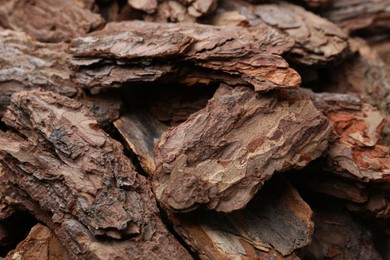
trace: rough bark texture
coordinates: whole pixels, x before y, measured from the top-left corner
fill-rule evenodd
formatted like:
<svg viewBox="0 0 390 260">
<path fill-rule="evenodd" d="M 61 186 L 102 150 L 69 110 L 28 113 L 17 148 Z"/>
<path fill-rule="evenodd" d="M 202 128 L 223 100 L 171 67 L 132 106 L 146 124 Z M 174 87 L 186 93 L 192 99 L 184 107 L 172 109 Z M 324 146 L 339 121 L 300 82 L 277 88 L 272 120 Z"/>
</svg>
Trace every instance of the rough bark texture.
<svg viewBox="0 0 390 260">
<path fill-rule="evenodd" d="M 65 52 L 67 46 L 61 43 L 57 44 L 50 44 L 40 43 L 33 40 L 28 36 L 21 32 L 16 32 L 8 30 L 0 31 L 0 62 L 1 66 L 0 71 L 0 117 L 4 114 L 5 109 L 9 102 L 10 97 L 13 93 L 34 88 L 41 88 L 59 93 L 68 96 L 72 96 L 76 95 L 77 91 L 70 80 L 69 76 L 68 61 L 69 56 Z"/>
<path fill-rule="evenodd" d="M 0 178 L 2 186 L 5 190 L 5 197 L 7 204 L 16 209 L 28 210 L 34 214 L 38 220 L 45 223 L 52 230 L 54 230 L 57 236 L 69 252 L 71 259 L 83 259 L 104 260 L 129 258 L 134 259 L 191 259 L 187 252 L 183 250 L 166 230 L 161 221 L 154 223 L 150 223 L 149 228 L 143 238 L 137 237 L 119 240 L 109 240 L 93 236 L 89 230 L 80 222 L 70 216 L 66 216 L 61 223 L 53 221 L 51 214 L 41 208 L 39 204 L 35 201 L 23 190 L 14 185 L 9 184 L 3 185 L 4 178 Z"/>
<path fill-rule="evenodd" d="M 376 30 L 381 29 L 390 30 L 390 9 L 389 11 L 390 0 L 383 0 L 379 1 L 373 0 L 330 0 L 328 7 L 322 14 L 322 15 L 335 23 L 347 32 L 352 32 L 364 29 Z"/>
<path fill-rule="evenodd" d="M 160 22 L 194 22 L 199 17 L 207 15 L 213 12 L 217 6 L 217 0 L 169 0 L 165 1 L 149 0 L 128 0 L 129 6 L 135 9 L 143 12 L 143 16 L 145 20 L 149 21 Z"/>
<path fill-rule="evenodd" d="M 287 36 L 263 24 L 252 28 L 230 27 L 221 27 L 193 24 L 167 24 L 149 23 L 136 21 L 123 23 L 110 23 L 103 31 L 97 32 L 90 36 L 72 41 L 70 49 L 74 56 L 73 63 L 76 67 L 75 80 L 81 87 L 98 90 L 102 88 L 118 87 L 126 83 L 141 83 L 168 80 L 181 81 L 190 85 L 200 82 L 222 81 L 228 84 L 244 84 L 253 86 L 257 91 L 265 91 L 277 88 L 293 88 L 300 85 L 300 77 L 294 70 L 290 68 L 285 60 L 279 56 L 289 50 L 293 45 L 293 40 Z M 204 73 L 203 78 L 196 73 Z"/>
<path fill-rule="evenodd" d="M 328 121 L 317 111 L 309 100 L 298 95 L 283 93 L 272 93 L 261 95 L 245 87 L 231 89 L 223 85 L 217 91 L 206 107 L 193 115 L 185 122 L 164 133 L 155 148 L 157 169 L 154 175 L 154 188 L 157 198 L 167 209 L 175 211 L 190 211 L 203 204 L 209 208 L 219 211 L 230 212 L 244 207 L 266 180 L 270 178 L 276 172 L 282 172 L 292 168 L 302 167 L 312 160 L 318 157 L 326 147 L 331 131 Z"/>
<path fill-rule="evenodd" d="M 12 250 L 5 258 L 5 260 L 28 259 L 32 259 L 49 260 L 53 259 L 64 260 L 70 260 L 67 250 L 61 245 L 58 239 L 49 228 L 40 224 L 35 225 L 27 237 L 27 238 L 17 245 L 16 249 Z"/>
<path fill-rule="evenodd" d="M 0 25 L 6 28 L 12 29 L 16 31 L 23 31 L 29 34 L 39 41 L 48 42 L 54 42 L 69 41 L 71 38 L 81 36 L 98 28 L 103 25 L 103 19 L 97 14 L 92 13 L 90 10 L 83 8 L 79 1 L 75 0 L 64 0 L 60 1 L 52 0 L 26 1 L 22 0 L 0 0 Z"/>
<path fill-rule="evenodd" d="M 16 187 L 25 191 L 29 201 L 38 202 L 42 210 L 52 214 L 51 221 L 61 223 L 62 236 L 75 237 L 79 235 L 74 243 L 81 243 L 87 252 L 78 252 L 67 242 L 71 255 L 89 254 L 94 248 L 94 235 L 115 239 L 133 238 L 127 241 L 132 245 L 125 246 L 118 242 L 116 246 L 126 251 L 135 246 L 142 247 L 146 250 L 142 253 L 147 256 L 163 236 L 168 255 L 175 251 L 174 256 L 188 258 L 187 254 L 168 232 L 162 224 L 152 191 L 147 180 L 136 172 L 131 162 L 123 154 L 121 145 L 112 139 L 97 126 L 97 122 L 89 111 L 78 102 L 53 93 L 34 90 L 29 92 L 19 92 L 12 97 L 11 104 L 2 120 L 14 131 L 0 133 L 0 159 L 5 168 L 5 178 Z M 105 253 L 102 248 L 96 249 L 95 254 L 105 259 Z M 138 251 L 133 255 L 139 258 Z M 68 240 L 62 237 L 63 242 Z M 127 252 L 131 256 L 131 251 Z"/>
<path fill-rule="evenodd" d="M 300 64 L 309 65 L 323 65 L 336 62 L 345 56 L 348 51 L 347 35 L 343 32 L 334 24 L 310 12 L 306 11 L 301 7 L 291 4 L 286 3 L 253 5 L 242 0 L 233 0 L 235 1 L 226 0 L 219 8 L 217 14 L 212 18 L 212 23 L 218 25 L 248 25 L 255 26 L 263 23 L 280 30 L 286 33 L 295 40 L 294 46 L 289 52 L 288 59 Z"/>
<path fill-rule="evenodd" d="M 377 109 L 363 102 L 357 97 L 344 94 L 321 93 L 317 94 L 312 93 L 311 96 L 317 108 L 321 110 L 326 114 L 330 121 L 336 134 L 338 135 L 339 139 L 330 145 L 326 157 L 331 171 L 339 174 L 345 177 L 366 182 L 387 182 L 390 175 L 390 148 L 378 144 L 381 137 L 381 133 L 385 123 L 385 119 Z"/>
<path fill-rule="evenodd" d="M 267 183 L 264 188 L 245 209 L 228 214 L 198 211 L 182 215 L 178 214 L 170 216 L 176 230 L 202 259 L 300 259 L 293 253 L 298 249 L 310 244 L 313 231 L 312 212 L 310 208 L 302 199 L 294 188 L 285 179 L 277 178 Z"/>
<path fill-rule="evenodd" d="M 384 62 L 386 66 L 387 70 L 387 74 L 390 75 L 390 40 L 389 38 L 385 38 L 385 39 L 375 41 L 370 43 L 370 46 L 377 52 Z"/>
<path fill-rule="evenodd" d="M 331 70 L 330 77 L 332 79 L 326 87 L 326 90 L 333 92 L 341 92 L 339 93 L 351 92 L 360 94 L 368 103 L 378 108 L 386 118 L 387 122 L 384 129 L 383 144 L 390 145 L 390 71 L 386 70 L 386 67 L 381 57 L 362 40 L 356 39 L 350 39 L 350 45 L 355 53 L 354 57 L 337 67 Z"/>
</svg>

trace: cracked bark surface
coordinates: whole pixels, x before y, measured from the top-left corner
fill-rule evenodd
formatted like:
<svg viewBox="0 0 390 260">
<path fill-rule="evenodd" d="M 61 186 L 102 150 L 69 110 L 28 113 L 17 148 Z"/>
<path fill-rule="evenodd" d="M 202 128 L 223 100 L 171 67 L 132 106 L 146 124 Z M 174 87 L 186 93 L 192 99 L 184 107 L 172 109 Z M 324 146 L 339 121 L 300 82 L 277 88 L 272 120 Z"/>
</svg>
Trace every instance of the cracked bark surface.
<svg viewBox="0 0 390 260">
<path fill-rule="evenodd" d="M 106 88 L 121 87 L 126 83 L 170 82 L 174 81 L 192 85 L 198 82 L 208 83 L 217 81 L 235 85 L 239 84 L 252 86 L 258 91 L 266 91 L 279 88 L 294 88 L 300 85 L 300 77 L 280 55 L 289 50 L 293 45 L 293 40 L 287 36 L 263 24 L 252 28 L 230 27 L 223 27 L 195 24 L 163 24 L 134 21 L 133 22 L 111 23 L 103 30 L 86 37 L 73 40 L 70 46 L 70 50 L 74 57 L 72 63 L 75 67 L 74 80 L 83 88 L 95 91 Z M 209 78 L 210 72 L 214 76 Z"/>
<path fill-rule="evenodd" d="M 231 89 L 225 86 L 221 86 L 205 108 L 190 116 L 188 120 L 164 133 L 155 148 L 156 162 L 156 170 L 153 180 L 153 187 L 157 198 L 165 208 L 171 211 L 190 211 L 202 205 L 218 211 L 229 212 L 245 207 L 248 202 L 268 179 L 276 172 L 282 172 L 292 168 L 302 167 L 312 160 L 318 157 L 327 147 L 327 143 L 331 133 L 331 128 L 328 122 L 309 100 L 296 93 L 272 93 L 261 95 L 245 87 Z"/>
<path fill-rule="evenodd" d="M 8 30 L 0 31 L 0 61 L 1 65 L 0 72 L 0 91 L 1 95 L 0 102 L 0 117 L 4 114 L 6 107 L 9 103 L 10 96 L 14 93 L 20 91 L 35 88 L 41 88 L 59 93 L 68 96 L 76 96 L 77 90 L 73 85 L 69 77 L 68 60 L 69 56 L 64 53 L 68 46 L 62 43 L 52 44 L 38 43 L 22 32 L 17 32 Z"/>
<path fill-rule="evenodd" d="M 376 1 L 374 0 L 330 0 L 330 2 L 326 9 L 320 14 L 335 23 L 349 33 L 364 29 L 375 30 L 388 30 L 390 27 L 390 11 L 388 7 L 390 3 L 389 0 Z"/>
<path fill-rule="evenodd" d="M 83 4 L 77 0 L 64 0 L 62 1 L 50 0 L 28 1 L 18 0 L 0 0 L 0 25 L 4 27 L 17 31 L 23 31 L 30 35 L 39 41 L 46 42 L 53 42 L 70 41 L 71 38 L 81 36 L 102 26 L 104 21 L 100 15 L 92 13 L 91 11 L 82 7 Z"/>
<path fill-rule="evenodd" d="M 196 211 L 189 214 L 173 214 L 169 216 L 173 223 L 175 229 L 180 235 L 202 259 L 299 259 L 296 250 L 310 244 L 314 228 L 314 224 L 311 219 L 313 213 L 310 208 L 303 200 L 295 189 L 284 178 L 276 178 L 268 182 L 251 203 L 243 210 L 227 214 L 204 211 Z"/>
<path fill-rule="evenodd" d="M 108 252 L 121 249 L 114 256 L 121 253 L 133 254 L 130 250 L 136 246 L 145 249 L 134 251 L 134 258 L 151 254 L 158 242 L 163 244 L 167 253 L 159 252 L 163 255 L 188 258 L 188 254 L 166 229 L 160 219 L 154 196 L 147 180 L 136 172 L 130 160 L 124 156 L 121 145 L 112 139 L 97 126 L 97 122 L 90 111 L 85 108 L 77 101 L 49 92 L 35 90 L 28 92 L 20 92 L 14 95 L 3 120 L 12 131 L 0 133 L 0 159 L 4 167 L 4 177 L 19 190 L 24 190 L 30 203 L 38 202 L 42 210 L 53 223 L 61 223 L 62 230 L 59 234 L 68 238 L 62 238 L 72 256 L 84 257 L 92 252 L 103 259 L 108 258 L 104 249 L 107 245 L 94 250 L 96 236 L 112 238 L 111 248 Z M 83 250 L 78 253 L 71 243 L 81 244 Z M 130 245 L 122 244 L 124 239 Z M 67 240 L 77 240 L 73 242 Z"/>
<path fill-rule="evenodd" d="M 319 16 L 307 11 L 301 7 L 292 4 L 281 2 L 274 4 L 264 4 L 254 5 L 241 0 L 236 0 L 232 1 L 226 0 L 218 7 L 217 14 L 212 18 L 211 23 L 218 25 L 235 25 L 254 26 L 264 23 L 268 25 L 284 32 L 295 40 L 294 46 L 288 53 L 287 59 L 300 64 L 309 65 L 323 65 L 335 63 L 343 58 L 348 52 L 348 48 L 347 35 L 334 24 Z"/>
</svg>

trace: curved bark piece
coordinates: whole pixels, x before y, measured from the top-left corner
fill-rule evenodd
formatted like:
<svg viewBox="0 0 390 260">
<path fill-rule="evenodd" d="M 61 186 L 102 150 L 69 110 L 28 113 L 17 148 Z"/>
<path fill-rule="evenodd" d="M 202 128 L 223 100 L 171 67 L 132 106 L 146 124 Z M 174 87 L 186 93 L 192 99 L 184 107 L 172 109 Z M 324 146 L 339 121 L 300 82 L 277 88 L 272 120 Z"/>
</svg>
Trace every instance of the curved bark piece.
<svg viewBox="0 0 390 260">
<path fill-rule="evenodd" d="M 326 157 L 328 168 L 331 171 L 351 179 L 366 182 L 388 182 L 390 177 L 390 147 L 378 145 L 385 122 L 385 119 L 377 109 L 367 104 L 362 102 L 359 98 L 345 94 L 323 93 L 317 94 L 311 93 L 310 95 L 318 109 L 322 110 L 326 114 L 339 138 L 338 140 L 330 144 Z"/>
<path fill-rule="evenodd" d="M 349 33 L 364 29 L 372 30 L 379 29 L 383 29 L 387 30 L 390 29 L 390 9 L 389 11 L 390 0 L 383 0 L 379 1 L 373 0 L 330 0 L 328 7 L 321 15 L 332 21 Z"/>
<path fill-rule="evenodd" d="M 196 211 L 189 214 L 173 214 L 169 216 L 173 223 L 175 229 L 185 241 L 202 259 L 299 259 L 296 254 L 296 250 L 309 244 L 314 230 L 314 224 L 311 220 L 313 213 L 309 206 L 305 203 L 296 190 L 285 180 L 281 178 L 274 178 L 269 181 L 250 204 L 246 208 L 236 212 L 227 214 L 204 211 Z"/>
<path fill-rule="evenodd" d="M 255 5 L 239 0 L 230 1 L 226 0 L 218 9 L 217 14 L 212 18 L 211 22 L 216 25 L 234 25 L 255 26 L 263 23 L 280 30 L 292 37 L 295 41 L 294 47 L 289 52 L 288 59 L 294 62 L 305 65 L 325 65 L 337 62 L 347 55 L 348 51 L 348 36 L 334 24 L 298 6 L 282 2 L 275 4 L 263 4 Z"/>
<path fill-rule="evenodd" d="M 21 92 L 14 94 L 3 120 L 14 132 L 0 133 L 0 159 L 5 169 L 5 177 L 13 184 L 26 192 L 51 217 L 51 221 L 64 225 L 69 228 L 79 227 L 69 233 L 71 237 L 77 236 L 80 232 L 85 233 L 86 238 L 78 238 L 78 243 L 92 243 L 90 250 L 93 250 L 93 236 L 101 236 L 107 239 L 127 239 L 131 246 L 154 243 L 154 234 L 166 237 L 168 251 L 175 250 L 185 258 L 187 254 L 162 225 L 155 199 L 149 184 L 145 178 L 137 173 L 130 161 L 122 152 L 122 146 L 111 138 L 97 126 L 97 122 L 90 111 L 85 108 L 77 101 L 49 92 L 35 90 L 28 92 Z M 67 247 L 71 251 L 77 249 Z"/>
<path fill-rule="evenodd" d="M 169 211 L 190 211 L 203 204 L 212 209 L 225 212 L 230 212 L 244 207 L 262 185 L 267 180 L 276 172 L 282 172 L 292 168 L 302 167 L 312 160 L 318 157 L 326 147 L 331 133 L 331 128 L 328 122 L 309 100 L 296 93 L 289 95 L 285 93 L 271 93 L 264 95 L 257 94 L 252 90 L 243 87 L 231 89 L 222 85 L 205 108 L 190 116 L 188 120 L 164 133 L 155 148 L 157 169 L 154 175 L 154 190 L 158 199 Z"/>
<path fill-rule="evenodd" d="M 16 32 L 8 30 L 0 31 L 0 61 L 1 65 L 0 72 L 0 118 L 9 104 L 10 97 L 13 93 L 34 88 L 41 88 L 59 93 L 63 95 L 70 96 L 76 95 L 77 91 L 71 81 L 69 76 L 68 61 L 69 55 L 66 54 L 67 45 L 62 43 L 54 44 L 50 44 L 40 43 L 33 40 L 23 32 Z"/>
<path fill-rule="evenodd" d="M 229 84 L 231 78 L 234 85 L 237 80 L 242 84 L 251 85 L 258 91 L 265 91 L 277 88 L 294 88 L 300 85 L 300 77 L 294 70 L 290 68 L 285 60 L 279 56 L 289 50 L 293 45 L 293 40 L 285 35 L 263 24 L 252 28 L 230 27 L 223 27 L 195 24 L 163 24 L 134 21 L 123 23 L 109 23 L 104 30 L 95 33 L 87 37 L 75 39 L 70 46 L 70 51 L 74 54 L 73 64 L 75 68 L 74 80 L 84 88 L 97 89 L 120 86 L 127 82 L 137 83 L 167 80 L 173 80 L 168 75 L 174 75 L 188 84 L 194 84 L 191 74 L 214 73 L 216 77 L 203 77 L 203 81 L 221 81 Z"/>
<path fill-rule="evenodd" d="M 46 42 L 53 42 L 70 41 L 71 38 L 81 36 L 102 26 L 104 21 L 100 15 L 92 13 L 90 10 L 82 8 L 82 4 L 75 0 L 61 0 L 63 1 L 51 0 L 28 1 L 20 0 L 0 0 L 0 25 L 6 28 L 12 29 L 16 31 L 24 31 L 39 41 Z"/>
</svg>

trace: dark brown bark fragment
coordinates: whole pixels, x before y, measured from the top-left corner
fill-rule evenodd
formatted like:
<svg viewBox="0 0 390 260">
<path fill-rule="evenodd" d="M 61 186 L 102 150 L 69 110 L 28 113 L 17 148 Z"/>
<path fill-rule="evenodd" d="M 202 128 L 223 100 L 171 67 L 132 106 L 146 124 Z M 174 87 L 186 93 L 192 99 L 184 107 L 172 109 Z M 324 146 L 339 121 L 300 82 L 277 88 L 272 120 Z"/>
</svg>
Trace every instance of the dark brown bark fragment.
<svg viewBox="0 0 390 260">
<path fill-rule="evenodd" d="M 12 131 L 0 133 L 0 152 L 6 180 L 27 193 L 29 203 L 39 202 L 39 205 L 52 222 L 61 223 L 63 230 L 58 233 L 70 239 L 76 239 L 75 243 L 87 248 L 85 252 L 71 252 L 71 255 L 90 254 L 94 249 L 95 235 L 115 239 L 127 239 L 128 246 L 120 244 L 124 242 L 112 242 L 131 256 L 131 251 L 125 251 L 134 246 L 140 246 L 152 250 L 159 236 L 165 237 L 167 252 L 176 251 L 175 255 L 188 259 L 188 255 L 167 231 L 160 220 L 154 196 L 146 179 L 137 173 L 129 160 L 124 156 L 121 145 L 112 139 L 97 126 L 97 122 L 89 111 L 77 101 L 49 92 L 35 90 L 28 92 L 20 92 L 14 95 L 3 120 Z M 66 245 L 69 251 L 75 250 L 68 241 Z M 96 254 L 104 254 L 102 248 L 96 249 Z M 145 250 L 144 255 L 151 253 Z"/>
<path fill-rule="evenodd" d="M 341 207 L 339 202 L 332 202 L 326 199 L 319 201 L 317 206 L 314 207 L 314 219 L 315 229 L 312 242 L 306 249 L 307 256 L 311 259 L 363 259 L 367 260 L 374 259 L 383 259 L 376 250 L 372 240 L 370 232 L 360 224 L 354 221 L 350 213 Z"/>
<path fill-rule="evenodd" d="M 259 24 L 266 24 L 282 31 L 292 37 L 295 41 L 294 47 L 289 52 L 288 59 L 299 64 L 310 65 L 324 65 L 334 63 L 342 59 L 348 52 L 348 48 L 347 35 L 334 24 L 312 13 L 305 10 L 301 7 L 291 4 L 281 2 L 276 4 L 264 4 L 254 5 L 241 0 L 233 0 L 235 1 L 225 0 L 222 5 L 218 7 L 217 14 L 212 18 L 211 23 L 218 25 L 234 25 L 255 26 Z"/>
<path fill-rule="evenodd" d="M 69 56 L 65 52 L 68 46 L 62 43 L 54 44 L 50 44 L 40 43 L 33 40 L 23 32 L 16 32 L 8 30 L 0 31 L 0 61 L 1 65 L 0 72 L 0 116 L 2 117 L 9 102 L 10 97 L 13 93 L 34 88 L 41 88 L 59 93 L 63 95 L 70 96 L 76 95 L 77 91 L 73 85 L 69 77 L 68 60 Z"/>
<path fill-rule="evenodd" d="M 98 28 L 103 25 L 103 19 L 97 14 L 92 13 L 90 10 L 83 8 L 81 3 L 76 0 L 63 0 L 59 1 L 53 0 L 26 1 L 22 0 L 0 0 L 0 25 L 6 28 L 12 29 L 16 31 L 23 31 L 30 35 L 39 41 L 46 42 L 53 42 L 70 41 L 71 38 L 81 36 Z"/>
<path fill-rule="evenodd" d="M 174 211 L 190 211 L 203 204 L 209 208 L 219 211 L 228 212 L 239 209 L 244 207 L 266 180 L 270 178 L 276 172 L 282 172 L 292 168 L 302 167 L 312 160 L 318 157 L 326 147 L 331 131 L 328 121 L 316 110 L 311 102 L 297 93 L 272 93 L 261 95 L 245 87 L 231 89 L 222 85 L 205 108 L 190 116 L 188 120 L 164 133 L 155 148 L 157 169 L 154 175 L 154 190 L 159 201 L 168 209 Z"/>
<path fill-rule="evenodd" d="M 296 254 L 296 250 L 309 244 L 314 228 L 313 222 L 311 220 L 313 214 L 310 208 L 302 199 L 294 188 L 285 180 L 281 178 L 276 178 L 269 181 L 250 204 L 244 209 L 236 212 L 227 214 L 201 211 L 195 211 L 190 214 L 170 214 L 175 229 L 180 235 L 202 259 L 299 259 Z"/>
<path fill-rule="evenodd" d="M 290 68 L 285 60 L 279 56 L 289 50 L 293 45 L 293 40 L 287 36 L 263 24 L 252 28 L 230 27 L 222 27 L 194 24 L 163 24 L 135 21 L 108 24 L 104 30 L 95 33 L 87 37 L 75 39 L 71 44 L 70 49 L 74 56 L 73 63 L 75 67 L 74 79 L 81 87 L 96 90 L 104 88 L 119 87 L 126 83 L 143 83 L 160 81 L 181 82 L 192 85 L 198 82 L 212 82 L 219 81 L 235 85 L 239 84 L 252 86 L 258 91 L 265 91 L 277 88 L 291 88 L 298 87 L 300 83 L 300 77 L 294 70 Z"/>
<path fill-rule="evenodd" d="M 322 14 L 322 15 L 335 23 L 342 28 L 348 33 L 363 29 L 378 30 L 390 30 L 390 11 L 388 7 L 390 3 L 390 0 L 383 0 L 379 1 L 373 0 L 330 0 L 328 7 Z"/>
</svg>

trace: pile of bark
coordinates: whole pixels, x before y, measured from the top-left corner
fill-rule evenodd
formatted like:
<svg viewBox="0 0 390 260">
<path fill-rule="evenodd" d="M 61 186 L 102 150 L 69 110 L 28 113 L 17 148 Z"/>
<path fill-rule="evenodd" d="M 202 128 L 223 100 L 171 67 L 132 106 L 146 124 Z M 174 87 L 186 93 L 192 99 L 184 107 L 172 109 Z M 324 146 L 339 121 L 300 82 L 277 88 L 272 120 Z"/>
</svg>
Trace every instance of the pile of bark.
<svg viewBox="0 0 390 260">
<path fill-rule="evenodd" d="M 0 0 L 0 204 L 0 255 L 6 259 L 368 259 L 389 259 L 390 252 L 390 1 L 329 0 L 263 1 L 226 0 L 127 0 L 42 0 L 38 1 Z"/>
</svg>

